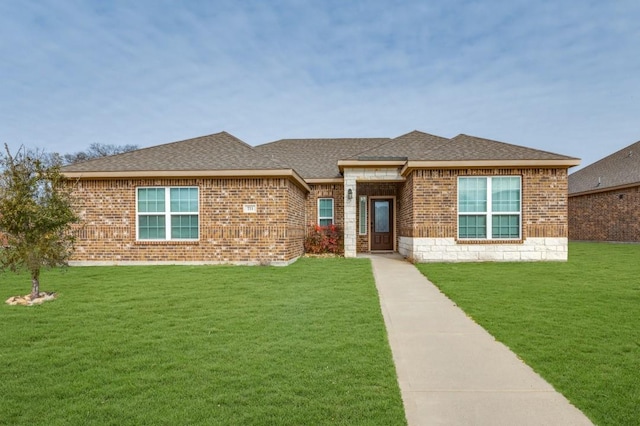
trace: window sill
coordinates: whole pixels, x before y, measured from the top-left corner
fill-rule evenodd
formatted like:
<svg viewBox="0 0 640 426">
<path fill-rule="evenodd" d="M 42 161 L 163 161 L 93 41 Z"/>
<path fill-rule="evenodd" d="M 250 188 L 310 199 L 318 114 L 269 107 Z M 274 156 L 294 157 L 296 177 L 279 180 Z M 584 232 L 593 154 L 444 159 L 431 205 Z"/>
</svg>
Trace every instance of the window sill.
<svg viewBox="0 0 640 426">
<path fill-rule="evenodd" d="M 513 240 L 507 239 L 496 239 L 486 240 L 464 239 L 456 239 L 456 244 L 523 244 L 525 240 L 521 239 L 517 239 Z"/>
<path fill-rule="evenodd" d="M 201 242 L 198 240 L 187 241 L 185 240 L 139 240 L 134 242 L 134 245 L 197 245 Z"/>
</svg>

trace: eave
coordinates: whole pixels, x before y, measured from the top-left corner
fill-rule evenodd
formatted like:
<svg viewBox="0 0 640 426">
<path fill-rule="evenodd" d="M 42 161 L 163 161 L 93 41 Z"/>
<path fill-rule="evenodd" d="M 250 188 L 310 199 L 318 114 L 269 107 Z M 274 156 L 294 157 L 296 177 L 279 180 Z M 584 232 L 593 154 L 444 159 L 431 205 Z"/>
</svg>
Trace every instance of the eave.
<svg viewBox="0 0 640 426">
<path fill-rule="evenodd" d="M 620 185 L 601 188 L 596 188 L 589 190 L 571 193 L 567 194 L 569 198 L 579 196 L 608 192 L 621 190 L 640 186 L 640 182 L 631 183 Z"/>
<path fill-rule="evenodd" d="M 397 167 L 401 167 L 408 162 L 405 160 L 339 160 L 338 165 L 340 172 L 343 172 L 345 167 L 373 168 Z"/>
<path fill-rule="evenodd" d="M 344 178 L 340 177 L 336 177 L 334 178 L 309 178 L 305 179 L 305 182 L 309 184 L 343 184 L 344 182 Z"/>
<path fill-rule="evenodd" d="M 489 167 L 510 168 L 535 168 L 539 167 L 546 168 L 569 168 L 580 164 L 580 159 L 573 158 L 569 159 L 564 159 L 554 160 L 550 159 L 542 160 L 466 160 L 444 161 L 407 161 L 400 173 L 403 176 L 415 169 L 448 169 L 471 168 L 485 168 Z"/>
<path fill-rule="evenodd" d="M 92 180 L 97 179 L 103 180 L 114 179 L 147 178 L 286 178 L 290 179 L 298 186 L 305 191 L 310 192 L 311 188 L 299 174 L 292 169 L 245 169 L 243 170 L 171 170 L 167 171 L 159 170 L 119 171 L 62 171 L 63 175 L 70 179 Z"/>
</svg>

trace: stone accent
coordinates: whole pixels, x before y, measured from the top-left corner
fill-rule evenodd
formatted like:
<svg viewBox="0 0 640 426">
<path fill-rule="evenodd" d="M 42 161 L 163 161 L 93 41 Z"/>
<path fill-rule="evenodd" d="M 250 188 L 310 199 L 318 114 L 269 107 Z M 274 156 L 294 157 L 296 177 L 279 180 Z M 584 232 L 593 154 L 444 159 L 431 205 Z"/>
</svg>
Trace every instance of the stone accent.
<svg viewBox="0 0 640 426">
<path fill-rule="evenodd" d="M 566 261 L 568 257 L 568 238 L 529 238 L 521 243 L 512 244 L 508 243 L 478 244 L 460 244 L 453 238 L 440 238 L 400 237 L 399 248 L 399 253 L 418 262 L 467 262 L 490 261 Z"/>
<path fill-rule="evenodd" d="M 350 174 L 345 173 L 344 184 L 344 253 L 345 257 L 356 257 L 357 250 L 356 246 L 357 234 L 357 218 L 356 214 L 357 206 L 356 183 L 355 177 Z M 350 201 L 347 194 L 350 190 L 352 193 L 352 198 Z"/>
<path fill-rule="evenodd" d="M 455 169 L 447 170 L 433 169 L 415 170 L 408 176 L 405 185 L 401 186 L 398 218 L 399 224 L 399 252 L 418 261 L 456 261 L 567 260 L 567 169 L 538 169 L 522 168 L 518 169 Z M 522 239 L 517 241 L 457 241 L 457 177 L 462 176 L 503 176 L 518 175 L 522 177 Z"/>
<path fill-rule="evenodd" d="M 622 189 L 575 196 L 570 196 L 568 201 L 569 211 L 569 239 L 574 240 L 624 242 L 640 242 L 640 186 Z"/>
<path fill-rule="evenodd" d="M 404 181 L 404 178 L 399 173 L 399 169 L 396 167 L 382 167 L 378 168 L 344 168 L 344 174 L 345 178 L 348 176 L 361 182 L 364 181 Z"/>
<path fill-rule="evenodd" d="M 291 181 L 283 178 L 213 179 L 134 179 L 112 180 L 81 180 L 74 182 L 73 195 L 76 200 L 78 213 L 82 221 L 74 230 L 77 239 L 72 264 L 188 263 L 223 263 L 286 264 L 302 255 L 304 250 L 304 212 L 305 192 Z M 136 188 L 144 186 L 195 186 L 199 188 L 200 204 L 200 237 L 198 241 L 136 241 Z M 243 204 L 257 204 L 257 213 L 243 213 Z"/>
<path fill-rule="evenodd" d="M 40 292 L 37 297 L 32 299 L 31 294 L 26 295 L 22 296 L 14 296 L 7 299 L 5 303 L 12 306 L 29 306 L 42 304 L 46 301 L 54 300 L 57 296 L 57 294 L 53 292 Z"/>
<path fill-rule="evenodd" d="M 389 168 L 345 168 L 343 172 L 344 180 L 344 253 L 345 257 L 355 257 L 358 251 L 357 206 L 357 199 L 358 195 L 357 190 L 357 182 L 372 182 L 379 181 L 383 182 L 396 181 L 404 181 L 397 167 L 391 167 Z M 347 199 L 349 189 L 352 189 L 353 197 L 352 201 Z"/>
</svg>

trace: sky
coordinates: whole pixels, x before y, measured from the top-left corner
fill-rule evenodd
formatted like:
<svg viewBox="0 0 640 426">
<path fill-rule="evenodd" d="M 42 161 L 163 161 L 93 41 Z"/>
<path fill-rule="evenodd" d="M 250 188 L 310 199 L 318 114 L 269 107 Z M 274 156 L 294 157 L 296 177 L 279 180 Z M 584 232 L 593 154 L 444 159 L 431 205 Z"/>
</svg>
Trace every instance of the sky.
<svg viewBox="0 0 640 426">
<path fill-rule="evenodd" d="M 319 0 L 146 1 L 0 0 L 0 141 L 14 150 L 21 145 L 64 154 L 84 150 L 92 143 L 149 146 L 225 131 L 254 146 L 283 138 L 396 137 L 416 129 L 448 138 L 462 133 L 577 157 L 585 166 L 640 139 L 640 2 L 636 0 L 437 1 Z"/>
</svg>

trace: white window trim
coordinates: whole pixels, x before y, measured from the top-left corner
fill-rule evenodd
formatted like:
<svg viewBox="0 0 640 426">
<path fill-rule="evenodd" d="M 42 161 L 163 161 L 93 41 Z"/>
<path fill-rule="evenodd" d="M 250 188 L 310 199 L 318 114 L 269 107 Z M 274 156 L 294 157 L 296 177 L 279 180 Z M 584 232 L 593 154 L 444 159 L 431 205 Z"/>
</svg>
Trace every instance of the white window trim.
<svg viewBox="0 0 640 426">
<path fill-rule="evenodd" d="M 367 235 L 368 225 L 367 196 L 363 195 L 359 197 L 359 224 L 358 235 Z"/>
<path fill-rule="evenodd" d="M 499 176 L 458 176 L 457 197 L 457 238 L 464 241 L 473 240 L 508 240 L 517 241 L 522 239 L 522 176 L 509 175 Z M 520 210 L 513 212 L 492 212 L 492 178 L 512 178 L 514 177 L 519 178 L 519 202 Z M 460 194 L 460 180 L 465 178 L 485 178 L 487 181 L 487 212 L 459 212 Z M 518 237 L 514 238 L 507 238 L 503 237 L 497 238 L 493 238 L 492 225 L 492 219 L 494 215 L 517 215 L 519 219 Z M 460 236 L 460 216 L 478 216 L 481 215 L 486 215 L 486 232 L 487 234 L 485 238 L 469 238 Z"/>
<path fill-rule="evenodd" d="M 330 219 L 331 221 L 331 225 L 335 225 L 334 215 L 335 217 L 335 202 L 333 198 L 325 197 L 321 198 L 318 198 L 317 203 L 317 224 L 320 226 L 327 226 L 325 225 L 321 225 L 320 222 L 323 219 Z M 321 216 L 320 213 L 320 204 L 321 200 L 331 200 L 332 209 L 332 213 L 331 217 L 327 216 Z"/>
<path fill-rule="evenodd" d="M 144 186 L 140 187 L 136 187 L 135 194 L 136 224 L 136 242 L 143 242 L 176 241 L 185 241 L 194 242 L 199 240 L 201 225 L 199 214 L 200 210 L 200 194 L 199 187 L 193 186 Z M 171 212 L 170 196 L 171 190 L 175 188 L 184 189 L 196 189 L 198 192 L 198 212 Z M 161 188 L 165 190 L 165 212 L 138 212 L 138 195 L 140 189 L 159 189 Z M 181 216 L 183 215 L 194 216 L 198 216 L 198 238 L 171 238 L 171 216 Z M 140 239 L 139 234 L 139 220 L 140 216 L 159 216 L 164 214 L 165 218 L 165 239 Z"/>
</svg>

